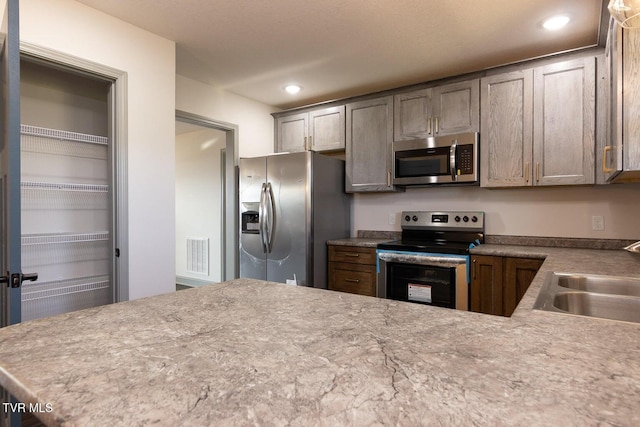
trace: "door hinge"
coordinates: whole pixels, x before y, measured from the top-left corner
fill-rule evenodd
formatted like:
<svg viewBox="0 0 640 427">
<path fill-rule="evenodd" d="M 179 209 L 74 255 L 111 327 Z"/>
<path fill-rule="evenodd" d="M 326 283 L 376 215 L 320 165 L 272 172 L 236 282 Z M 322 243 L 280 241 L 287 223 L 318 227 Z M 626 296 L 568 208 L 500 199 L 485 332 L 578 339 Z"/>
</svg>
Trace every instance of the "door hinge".
<svg viewBox="0 0 640 427">
<path fill-rule="evenodd" d="M 121 249 L 117 248 L 115 250 L 115 255 L 116 257 L 120 257 L 120 250 Z"/>
</svg>

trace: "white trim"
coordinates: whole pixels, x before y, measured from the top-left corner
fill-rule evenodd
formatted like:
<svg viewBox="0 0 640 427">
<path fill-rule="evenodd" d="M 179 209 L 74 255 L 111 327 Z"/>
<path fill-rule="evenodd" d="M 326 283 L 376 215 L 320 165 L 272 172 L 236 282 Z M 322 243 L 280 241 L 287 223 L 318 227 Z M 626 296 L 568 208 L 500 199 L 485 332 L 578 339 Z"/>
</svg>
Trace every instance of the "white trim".
<svg viewBox="0 0 640 427">
<path fill-rule="evenodd" d="M 238 169 L 239 161 L 238 138 L 238 125 L 215 120 L 176 109 L 176 120 L 226 132 L 225 160 L 224 205 L 223 244 L 222 257 L 223 255 L 222 276 L 223 280 L 230 280 L 238 277 L 238 226 Z"/>
</svg>

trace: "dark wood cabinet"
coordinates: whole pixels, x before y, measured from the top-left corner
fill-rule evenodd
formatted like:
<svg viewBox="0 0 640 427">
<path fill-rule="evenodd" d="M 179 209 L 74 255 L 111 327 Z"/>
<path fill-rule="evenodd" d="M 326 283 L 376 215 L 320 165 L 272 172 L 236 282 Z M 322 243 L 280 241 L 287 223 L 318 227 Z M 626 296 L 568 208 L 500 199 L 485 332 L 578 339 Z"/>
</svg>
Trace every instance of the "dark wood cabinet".
<svg viewBox="0 0 640 427">
<path fill-rule="evenodd" d="M 353 246 L 349 246 L 329 245 L 328 282 L 328 288 L 332 290 L 371 296 L 376 296 L 376 249 L 372 248 Z"/>
<path fill-rule="evenodd" d="M 473 255 L 471 259 L 471 311 L 510 317 L 527 290 L 543 261 L 542 259 Z"/>
</svg>

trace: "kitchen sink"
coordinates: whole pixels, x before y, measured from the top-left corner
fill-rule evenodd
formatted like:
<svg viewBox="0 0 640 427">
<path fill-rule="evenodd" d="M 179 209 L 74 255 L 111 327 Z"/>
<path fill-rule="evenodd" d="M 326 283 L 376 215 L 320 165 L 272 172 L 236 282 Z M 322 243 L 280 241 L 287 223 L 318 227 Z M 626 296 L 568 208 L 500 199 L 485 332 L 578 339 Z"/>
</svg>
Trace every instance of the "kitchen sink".
<svg viewBox="0 0 640 427">
<path fill-rule="evenodd" d="M 550 272 L 547 277 L 533 308 L 539 310 L 614 320 L 640 323 L 640 278 L 569 273 Z"/>
<path fill-rule="evenodd" d="M 640 297 L 640 279 L 614 276 L 585 275 L 557 274 L 558 278 L 557 284 L 561 287 L 590 292 L 619 295 L 637 296 Z"/>
<path fill-rule="evenodd" d="M 633 322 L 640 323 L 640 298 L 584 292 L 560 292 L 555 295 L 553 303 L 554 307 L 565 312 L 578 315 Z"/>
</svg>

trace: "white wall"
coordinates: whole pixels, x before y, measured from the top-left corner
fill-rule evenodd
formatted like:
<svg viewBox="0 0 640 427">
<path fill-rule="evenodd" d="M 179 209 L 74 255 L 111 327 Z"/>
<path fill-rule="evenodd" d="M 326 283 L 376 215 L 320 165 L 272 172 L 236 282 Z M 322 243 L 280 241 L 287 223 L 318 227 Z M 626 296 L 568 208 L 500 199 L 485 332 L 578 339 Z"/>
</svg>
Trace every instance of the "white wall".
<svg viewBox="0 0 640 427">
<path fill-rule="evenodd" d="M 517 235 L 551 237 L 631 239 L 640 241 L 640 184 L 623 184 L 593 187 L 567 187 L 491 190 L 474 187 L 409 188 L 405 193 L 385 194 L 359 194 L 355 196 L 352 226 L 353 235 L 359 230 L 400 230 L 400 212 L 404 210 L 480 210 L 486 212 L 485 222 L 486 234 L 495 235 Z M 605 231 L 592 231 L 591 218 L 594 214 L 604 216 Z M 388 224 L 390 213 L 397 220 L 395 225 Z"/>
<path fill-rule="evenodd" d="M 225 91 L 185 77 L 176 75 L 176 109 L 216 120 L 238 125 L 239 157 L 254 157 L 273 153 L 274 141 L 274 120 L 270 114 L 278 109 Z"/>
<path fill-rule="evenodd" d="M 108 136 L 108 97 L 109 87 L 108 83 L 86 78 L 22 60 L 20 71 L 20 116 L 21 123 L 35 126 L 102 136 Z"/>
<path fill-rule="evenodd" d="M 209 282 L 222 282 L 221 248 L 222 242 L 222 216 L 221 159 L 220 150 L 226 147 L 226 132 L 210 129 L 204 129 L 175 136 L 176 138 L 176 275 Z M 209 275 L 187 272 L 187 245 L 185 240 L 189 237 L 204 237 L 209 239 Z"/>
<path fill-rule="evenodd" d="M 175 127 L 175 43 L 70 0 L 23 0 L 20 5 L 20 32 L 21 40 L 88 60 L 126 72 L 128 77 L 128 107 L 127 112 L 128 158 L 129 250 L 127 255 L 130 263 L 129 294 L 131 299 L 169 292 L 175 290 L 175 218 L 174 199 L 175 155 L 174 151 Z"/>
</svg>

